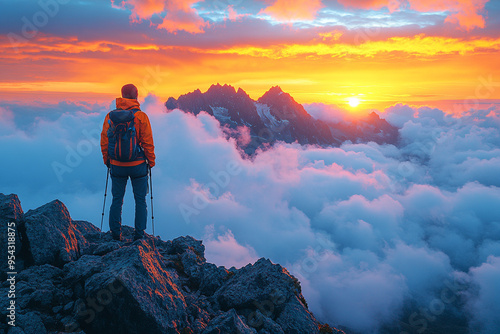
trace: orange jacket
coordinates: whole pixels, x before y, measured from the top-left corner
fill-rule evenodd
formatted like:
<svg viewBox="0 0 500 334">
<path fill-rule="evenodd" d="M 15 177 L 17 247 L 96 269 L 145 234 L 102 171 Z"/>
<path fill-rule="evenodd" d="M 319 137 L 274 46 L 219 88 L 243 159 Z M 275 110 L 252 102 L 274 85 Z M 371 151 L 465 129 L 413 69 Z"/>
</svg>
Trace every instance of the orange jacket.
<svg viewBox="0 0 500 334">
<path fill-rule="evenodd" d="M 143 149 L 150 168 L 155 165 L 155 161 L 154 144 L 150 122 L 148 117 L 143 111 L 137 111 L 135 114 L 135 123 L 137 140 L 139 144 Z M 103 128 L 101 135 L 101 147 L 104 163 L 106 164 L 108 159 L 112 165 L 123 166 L 135 166 L 145 162 L 142 160 L 127 162 L 122 162 L 111 159 L 110 161 L 108 155 L 108 142 L 107 132 L 109 128 L 109 112 L 104 121 Z M 116 108 L 124 110 L 133 109 L 140 109 L 140 104 L 136 99 L 116 98 Z"/>
</svg>

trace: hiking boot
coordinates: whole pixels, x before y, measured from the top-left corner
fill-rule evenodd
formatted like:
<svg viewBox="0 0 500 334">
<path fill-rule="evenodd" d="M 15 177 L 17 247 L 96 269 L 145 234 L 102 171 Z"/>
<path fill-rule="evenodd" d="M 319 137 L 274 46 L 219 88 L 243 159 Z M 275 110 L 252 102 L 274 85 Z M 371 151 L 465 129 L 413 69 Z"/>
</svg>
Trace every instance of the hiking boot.
<svg viewBox="0 0 500 334">
<path fill-rule="evenodd" d="M 113 240 L 122 241 L 122 235 L 120 234 L 112 234 L 112 236 Z"/>
<path fill-rule="evenodd" d="M 134 236 L 134 241 L 139 240 L 144 238 L 144 232 L 142 233 L 135 233 Z"/>
</svg>

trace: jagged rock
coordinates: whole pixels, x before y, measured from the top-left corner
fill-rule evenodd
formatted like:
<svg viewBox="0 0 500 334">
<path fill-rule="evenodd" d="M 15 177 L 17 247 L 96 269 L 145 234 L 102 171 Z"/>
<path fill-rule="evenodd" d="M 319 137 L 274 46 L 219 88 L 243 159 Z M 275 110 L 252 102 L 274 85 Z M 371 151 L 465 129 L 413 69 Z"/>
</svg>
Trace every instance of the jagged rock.
<svg viewBox="0 0 500 334">
<path fill-rule="evenodd" d="M 310 144 L 324 146 L 339 146 L 344 142 L 348 140 L 355 143 L 362 142 L 366 143 L 372 141 L 382 144 L 397 144 L 399 137 L 398 129 L 379 117 L 375 112 L 366 117 L 356 117 L 351 120 L 338 122 L 318 119 L 313 118 L 290 94 L 285 92 L 278 86 L 274 86 L 256 101 L 240 88 L 236 91 L 233 86 L 216 84 L 203 93 L 198 89 L 190 93 L 182 95 L 177 99 L 170 97 L 165 104 L 167 111 L 178 109 L 188 113 L 198 114 L 203 111 L 215 117 L 221 124 L 226 135 L 233 137 L 241 149 L 248 154 L 254 154 L 256 150 L 279 141 L 290 143 Z M 244 126 L 250 130 L 251 141 L 241 140 L 241 131 L 230 131 Z"/>
<path fill-rule="evenodd" d="M 7 276 L 6 272 L 13 272 L 22 270 L 22 265 L 18 256 L 21 251 L 21 244 L 19 228 L 19 223 L 23 217 L 23 212 L 18 196 L 13 194 L 7 195 L 0 193 L 0 238 L 2 247 L 0 249 L 0 257 L 3 261 L 0 261 L 0 278 L 3 282 Z M 15 268 L 9 268 L 7 258 L 8 260 L 8 255 L 14 255 L 16 260 Z M 11 250 L 11 254 L 8 254 L 9 249 L 7 246 L 8 244 L 14 246 Z"/>
<path fill-rule="evenodd" d="M 74 303 L 75 302 L 71 301 L 69 302 L 63 307 L 63 311 L 65 312 L 69 312 L 73 309 Z"/>
<path fill-rule="evenodd" d="M 28 282 L 33 286 L 39 286 L 42 284 L 49 282 L 56 279 L 61 276 L 62 276 L 63 272 L 60 268 L 55 267 L 49 264 L 46 264 L 38 266 L 32 266 L 21 272 L 17 276 L 17 281 L 24 281 Z"/>
<path fill-rule="evenodd" d="M 61 319 L 62 326 L 64 330 L 64 333 L 69 332 L 73 334 L 84 334 L 86 333 L 82 330 L 78 328 L 78 323 L 75 317 L 70 316 L 66 316 Z M 59 334 L 63 334 L 62 331 L 61 333 L 57 333 Z"/>
<path fill-rule="evenodd" d="M 47 310 L 51 309 L 54 297 L 53 294 L 53 290 L 49 289 L 36 289 L 31 295 L 30 300 L 28 306 L 31 308 L 39 309 L 43 310 Z"/>
<path fill-rule="evenodd" d="M 191 280 L 197 287 L 201 278 L 201 271 L 202 266 L 205 262 L 203 255 L 199 256 L 192 247 L 188 247 L 183 250 L 181 254 L 178 255 L 180 259 L 182 267 L 183 272 L 187 274 L 191 279 Z"/>
<path fill-rule="evenodd" d="M 97 247 L 96 248 L 93 252 L 94 255 L 104 255 L 115 250 L 120 248 L 121 247 L 119 243 L 120 242 L 107 242 L 109 243 L 102 244 Z"/>
<path fill-rule="evenodd" d="M 319 325 L 312 315 L 304 306 L 297 296 L 293 296 L 284 306 L 284 307 L 276 321 L 281 327 L 285 333 L 302 334 L 314 334 L 319 333 Z"/>
<path fill-rule="evenodd" d="M 100 229 L 90 222 L 78 220 L 73 220 L 72 222 L 76 229 L 84 236 L 86 240 L 93 241 L 95 241 L 101 237 L 101 233 Z"/>
<path fill-rule="evenodd" d="M 257 334 L 256 330 L 246 325 L 244 321 L 237 314 L 233 308 L 227 312 L 222 313 L 213 319 L 212 320 L 202 334 L 217 334 L 221 333 L 244 334 Z"/>
<path fill-rule="evenodd" d="M 189 236 L 167 241 L 147 235 L 143 240 L 133 241 L 134 229 L 126 226 L 122 227 L 123 241 L 114 241 L 109 233 L 104 233 L 88 222 L 72 220 L 65 206 L 57 200 L 23 215 L 17 197 L 13 195 L 3 202 L 25 229 L 21 236 L 21 246 L 32 258 L 28 268 L 18 272 L 16 288 L 16 305 L 20 310 L 18 320 L 19 326 L 14 329 L 6 325 L 9 283 L 5 282 L 0 286 L 0 332 L 4 329 L 11 333 L 37 334 L 42 333 L 78 333 L 83 334 L 104 333 L 121 333 L 125 334 L 148 333 L 202 334 L 225 333 L 266 334 L 319 333 L 317 322 L 308 310 L 298 282 L 287 270 L 264 259 L 240 269 L 219 267 L 206 261 L 202 242 Z"/>
<path fill-rule="evenodd" d="M 17 222 L 21 221 L 23 216 L 23 212 L 18 196 L 14 194 L 6 195 L 0 192 L 0 221 L 3 223 L 11 221 Z"/>
<path fill-rule="evenodd" d="M 248 317 L 248 321 L 249 325 L 255 328 L 259 328 L 258 334 L 285 334 L 282 328 L 275 322 L 270 318 L 264 315 L 261 311 L 257 309 L 257 310 Z"/>
<path fill-rule="evenodd" d="M 81 327 L 89 333 L 177 333 L 176 330 L 188 327 L 186 304 L 179 287 L 180 283 L 176 271 L 165 267 L 158 253 L 153 251 L 152 246 L 143 240 L 136 244 L 124 247 L 107 254 L 102 258 L 104 265 L 100 272 L 87 279 L 85 283 L 85 298 L 87 306 L 79 311 Z"/>
<path fill-rule="evenodd" d="M 64 294 L 56 285 L 62 274 L 62 270 L 49 264 L 46 264 L 41 266 L 32 266 L 18 274 L 17 278 L 18 282 L 17 297 L 20 306 L 23 305 L 38 311 L 46 311 L 50 310 L 64 300 Z"/>
<path fill-rule="evenodd" d="M 62 308 L 63 310 L 63 306 L 56 306 L 52 308 L 52 312 L 54 313 L 58 313 L 61 312 Z"/>
<path fill-rule="evenodd" d="M 302 298 L 301 289 L 297 279 L 290 275 L 288 271 L 280 265 L 274 264 L 267 259 L 260 258 L 254 265 L 250 264 L 237 271 L 235 275 L 228 280 L 214 295 L 222 310 L 228 310 L 232 308 L 240 309 L 245 308 L 255 309 L 260 307 L 260 305 L 268 305 L 274 309 L 277 315 L 288 300 L 295 296 Z"/>
<path fill-rule="evenodd" d="M 200 294 L 196 293 L 187 293 L 185 296 L 186 303 L 189 307 L 187 308 L 189 321 L 191 325 L 191 328 L 194 333 L 201 333 L 207 326 L 214 314 L 216 313 L 213 309 L 211 304 L 206 297 Z"/>
<path fill-rule="evenodd" d="M 213 295 L 218 288 L 223 284 L 229 275 L 229 271 L 222 267 L 217 267 L 216 265 L 206 262 L 202 250 L 195 250 L 192 246 L 184 249 L 182 254 L 178 255 L 183 274 L 184 273 L 189 277 L 190 287 L 197 290 L 206 295 L 209 296 Z"/>
<path fill-rule="evenodd" d="M 289 274 L 287 270 L 279 265 L 273 264 L 268 259 L 260 259 L 254 264 L 243 267 L 217 291 L 214 295 L 222 310 L 235 309 L 240 311 L 247 316 L 251 325 L 259 329 L 265 324 L 261 323 L 266 319 L 259 319 L 257 315 L 262 314 L 266 317 L 277 322 L 285 333 L 319 333 L 317 322 L 301 300 L 305 301 L 298 280 Z M 275 327 L 270 325 L 268 320 L 268 327 Z"/>
<path fill-rule="evenodd" d="M 177 257 L 170 257 L 176 268 L 189 277 L 189 287 L 198 290 L 205 295 L 210 296 L 222 285 L 229 275 L 229 271 L 222 267 L 217 267 L 216 265 L 206 262 L 204 255 L 205 248 L 201 241 L 199 241 L 189 236 L 177 238 L 170 242 L 164 242 L 161 247 L 165 250 L 165 255 L 174 255 Z"/>
<path fill-rule="evenodd" d="M 29 334 L 46 334 L 47 331 L 38 312 L 29 312 L 25 314 L 18 314 L 18 326 L 23 329 L 24 333 Z"/>
<path fill-rule="evenodd" d="M 219 267 L 213 264 L 209 263 L 204 263 L 202 266 L 199 288 L 200 292 L 208 296 L 212 296 L 224 283 L 229 277 L 232 277 L 233 273 L 220 266 Z"/>
<path fill-rule="evenodd" d="M 83 282 L 89 277 L 95 273 L 100 271 L 104 264 L 101 256 L 89 255 L 84 255 L 77 261 L 71 262 L 67 264 L 63 267 L 64 275 L 64 280 L 67 284 L 71 286 L 78 282 Z"/>
<path fill-rule="evenodd" d="M 197 240 L 190 236 L 184 237 L 179 237 L 171 241 L 171 248 L 168 254 L 181 254 L 185 253 L 188 249 L 192 250 L 201 261 L 206 261 L 205 256 L 204 258 L 205 247 L 202 243 L 202 241 Z"/>
<path fill-rule="evenodd" d="M 16 283 L 16 305 L 21 309 L 26 309 L 31 299 L 31 295 L 36 289 L 29 283 L 24 281 L 20 281 Z M 5 302 L 7 302 L 7 299 L 5 299 Z"/>
<path fill-rule="evenodd" d="M 26 213 L 24 222 L 27 241 L 34 264 L 39 265 L 47 263 L 58 266 L 76 259 L 79 257 L 81 248 L 85 247 L 87 242 L 82 233 L 78 230 L 73 222 L 67 209 L 62 202 L 55 200 L 34 210 L 31 210 Z"/>
<path fill-rule="evenodd" d="M 7 334 L 25 334 L 25 332 L 19 327 L 10 327 L 9 329 L 8 327 L 8 332 L 6 331 Z"/>
</svg>

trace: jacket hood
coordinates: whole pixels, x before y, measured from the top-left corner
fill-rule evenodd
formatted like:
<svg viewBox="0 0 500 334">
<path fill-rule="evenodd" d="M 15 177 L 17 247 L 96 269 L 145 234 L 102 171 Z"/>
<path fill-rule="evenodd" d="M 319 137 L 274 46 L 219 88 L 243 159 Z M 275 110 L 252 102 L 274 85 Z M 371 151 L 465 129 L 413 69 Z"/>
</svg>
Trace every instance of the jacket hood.
<svg viewBox="0 0 500 334">
<path fill-rule="evenodd" d="M 116 99 L 116 108 L 119 109 L 125 110 L 134 109 L 140 109 L 140 105 L 137 99 L 117 98 Z"/>
</svg>

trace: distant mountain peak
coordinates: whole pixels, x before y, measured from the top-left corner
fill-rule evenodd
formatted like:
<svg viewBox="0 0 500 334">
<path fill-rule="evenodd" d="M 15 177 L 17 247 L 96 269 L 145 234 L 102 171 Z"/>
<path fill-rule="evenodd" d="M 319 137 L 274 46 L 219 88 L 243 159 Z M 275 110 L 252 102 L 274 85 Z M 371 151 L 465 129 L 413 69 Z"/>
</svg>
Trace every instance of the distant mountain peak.
<svg viewBox="0 0 500 334">
<path fill-rule="evenodd" d="M 278 86 L 272 86 L 263 96 L 258 99 L 258 102 L 269 106 L 272 108 L 277 109 L 275 114 L 282 119 L 288 118 L 290 116 L 294 117 L 299 115 L 302 117 L 309 118 L 311 117 L 305 110 L 302 105 L 295 101 L 295 100 L 290 94 L 285 92 Z M 290 112 L 294 115 L 289 115 Z"/>
<path fill-rule="evenodd" d="M 237 95 L 246 97 L 250 98 L 249 96 L 242 88 L 238 88 L 236 95 L 237 93 Z"/>
<path fill-rule="evenodd" d="M 263 96 L 258 99 L 260 100 L 266 98 L 274 97 L 278 97 L 283 95 L 287 96 L 291 98 L 290 94 L 286 93 L 282 90 L 280 86 L 273 86 L 266 92 L 265 92 Z"/>
<path fill-rule="evenodd" d="M 272 86 L 269 90 L 269 92 L 274 93 L 283 93 L 283 91 L 280 86 L 276 85 L 277 86 Z"/>
<path fill-rule="evenodd" d="M 252 153 L 259 147 L 269 142 L 282 141 L 289 143 L 296 141 L 301 144 L 330 145 L 338 145 L 347 139 L 354 142 L 363 141 L 372 141 L 396 143 L 398 131 L 383 120 L 375 113 L 364 119 L 360 119 L 347 124 L 335 124 L 315 119 L 288 93 L 284 92 L 280 86 L 273 86 L 256 101 L 251 98 L 242 88 L 235 89 L 232 85 L 216 83 L 203 93 L 198 89 L 193 92 L 182 95 L 177 99 L 170 97 L 165 104 L 168 110 L 178 109 L 195 114 L 204 111 L 213 116 L 224 126 L 234 129 L 241 127 L 246 127 L 250 130 L 251 144 L 245 148 L 245 152 Z"/>
<path fill-rule="evenodd" d="M 218 83 L 211 86 L 210 87 L 207 91 L 206 93 L 219 93 L 219 92 L 223 93 L 227 93 L 236 94 L 236 90 L 233 86 L 225 84 L 223 85 L 221 85 Z"/>
</svg>

